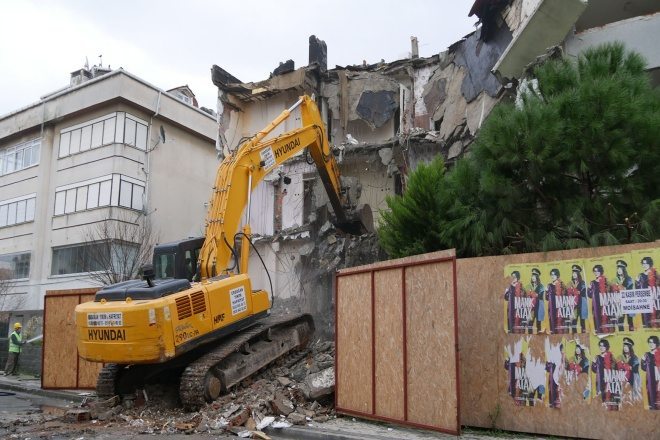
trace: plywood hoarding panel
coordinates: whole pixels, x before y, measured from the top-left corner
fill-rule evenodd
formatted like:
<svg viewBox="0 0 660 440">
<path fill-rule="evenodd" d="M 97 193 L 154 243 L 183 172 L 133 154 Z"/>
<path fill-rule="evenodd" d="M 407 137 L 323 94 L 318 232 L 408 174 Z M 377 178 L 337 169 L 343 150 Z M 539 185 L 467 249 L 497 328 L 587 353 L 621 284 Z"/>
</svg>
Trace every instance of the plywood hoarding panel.
<svg viewBox="0 0 660 440">
<path fill-rule="evenodd" d="M 338 272 L 338 276 L 343 276 L 356 273 L 361 273 L 367 271 L 377 271 L 383 269 L 391 269 L 395 267 L 400 267 L 401 265 L 408 266 L 431 260 L 448 259 L 454 258 L 456 254 L 454 249 L 445 250 L 396 259 L 383 261 L 361 266 L 340 269 Z"/>
<path fill-rule="evenodd" d="M 337 314 L 337 348 L 336 352 L 337 360 L 337 386 L 336 393 L 337 405 L 343 408 L 366 413 L 372 413 L 372 336 L 371 289 L 371 277 L 369 273 L 364 273 L 337 278 L 337 296 L 336 300 Z"/>
<path fill-rule="evenodd" d="M 43 369 L 42 388 L 59 388 L 70 387 L 75 388 L 77 384 L 77 351 L 76 342 L 77 338 L 74 315 L 74 310 L 79 301 L 77 294 L 65 297 L 50 297 L 46 295 L 45 300 Z"/>
<path fill-rule="evenodd" d="M 496 256 L 469 260 L 457 259 L 458 320 L 459 326 L 459 346 L 461 391 L 461 422 L 466 425 L 488 427 L 491 415 L 499 417 L 496 397 L 504 372 L 499 354 L 502 349 L 501 340 L 503 333 L 501 322 L 502 316 L 501 302 L 505 288 L 491 281 L 491 277 L 496 276 L 503 280 L 501 262 Z"/>
<path fill-rule="evenodd" d="M 103 366 L 103 363 L 91 362 L 87 361 L 79 357 L 78 370 L 78 388 L 96 388 L 96 384 L 99 373 Z M 81 295 L 80 299 L 80 303 L 82 303 L 94 300 L 94 294 L 89 295 Z"/>
<path fill-rule="evenodd" d="M 423 425 L 439 427 L 448 430 L 456 430 L 458 405 L 456 374 L 456 353 L 454 323 L 454 296 L 453 261 L 447 261 L 408 267 L 406 272 L 407 347 L 408 413 L 408 421 Z"/>
<path fill-rule="evenodd" d="M 404 387 L 403 358 L 402 293 L 403 273 L 402 269 L 394 269 L 374 272 L 375 345 L 375 370 L 376 384 L 375 395 L 376 415 L 396 419 L 401 419 L 405 418 L 404 407 Z"/>
</svg>

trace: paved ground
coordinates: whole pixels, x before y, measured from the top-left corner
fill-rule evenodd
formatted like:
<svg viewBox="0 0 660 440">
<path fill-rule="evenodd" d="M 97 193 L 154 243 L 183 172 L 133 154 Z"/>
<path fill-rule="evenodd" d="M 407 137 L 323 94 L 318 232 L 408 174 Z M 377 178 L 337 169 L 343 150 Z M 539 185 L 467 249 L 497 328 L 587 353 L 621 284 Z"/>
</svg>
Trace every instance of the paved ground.
<svg viewBox="0 0 660 440">
<path fill-rule="evenodd" d="M 144 439 L 145 435 L 129 423 L 107 423 L 94 420 L 78 423 L 67 422 L 64 416 L 67 410 L 78 408 L 84 400 L 94 398 L 92 393 L 73 390 L 43 390 L 39 379 L 27 376 L 12 377 L 0 376 L 0 438 L 17 439 L 89 439 L 109 440 L 114 439 Z M 268 436 L 274 440 L 298 439 L 311 440 L 389 440 L 393 439 L 412 440 L 448 439 L 456 437 L 440 433 L 404 428 L 392 425 L 365 421 L 350 417 L 340 417 L 321 424 L 311 422 L 309 426 L 294 426 L 284 429 L 266 429 Z M 469 440 L 482 440 L 507 438 L 526 439 L 538 438 L 513 434 L 499 433 L 495 436 L 488 432 L 469 430 L 459 438 Z M 212 438 L 217 439 L 235 439 L 239 437 L 219 433 L 186 435 L 188 434 L 167 434 L 168 439 Z"/>
</svg>

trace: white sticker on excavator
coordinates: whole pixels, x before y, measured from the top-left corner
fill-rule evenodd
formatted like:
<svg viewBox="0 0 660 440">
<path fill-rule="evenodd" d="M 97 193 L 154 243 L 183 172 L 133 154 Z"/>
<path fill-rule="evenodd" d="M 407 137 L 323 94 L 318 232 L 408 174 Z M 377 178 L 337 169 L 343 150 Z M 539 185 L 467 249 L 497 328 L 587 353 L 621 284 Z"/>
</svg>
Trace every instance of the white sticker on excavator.
<svg viewBox="0 0 660 440">
<path fill-rule="evenodd" d="M 266 148 L 260 152 L 261 161 L 262 161 L 264 165 L 263 166 L 266 171 L 270 170 L 271 168 L 275 166 L 275 156 L 271 147 L 267 147 L 269 148 Z"/>
<path fill-rule="evenodd" d="M 118 327 L 123 326 L 123 312 L 113 312 L 111 313 L 87 313 L 87 321 L 88 327 Z"/>
<path fill-rule="evenodd" d="M 232 311 L 232 316 L 243 312 L 247 310 L 247 304 L 245 294 L 245 290 L 243 286 L 230 290 L 230 299 Z"/>
</svg>

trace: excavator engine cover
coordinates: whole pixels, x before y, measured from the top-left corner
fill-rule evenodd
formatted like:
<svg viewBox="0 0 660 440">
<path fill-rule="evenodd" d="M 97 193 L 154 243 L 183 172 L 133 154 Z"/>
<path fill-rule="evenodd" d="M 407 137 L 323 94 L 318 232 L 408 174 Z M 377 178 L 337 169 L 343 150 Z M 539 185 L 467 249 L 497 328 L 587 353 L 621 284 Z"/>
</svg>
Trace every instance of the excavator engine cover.
<svg viewBox="0 0 660 440">
<path fill-rule="evenodd" d="M 135 300 L 143 300 L 160 298 L 174 293 L 190 289 L 191 285 L 189 281 L 185 279 L 164 279 L 160 280 L 155 280 L 153 287 L 149 287 L 146 281 L 138 280 L 131 280 L 111 285 L 99 290 L 95 295 L 95 302 L 106 301 L 124 301 L 128 298 Z"/>
</svg>

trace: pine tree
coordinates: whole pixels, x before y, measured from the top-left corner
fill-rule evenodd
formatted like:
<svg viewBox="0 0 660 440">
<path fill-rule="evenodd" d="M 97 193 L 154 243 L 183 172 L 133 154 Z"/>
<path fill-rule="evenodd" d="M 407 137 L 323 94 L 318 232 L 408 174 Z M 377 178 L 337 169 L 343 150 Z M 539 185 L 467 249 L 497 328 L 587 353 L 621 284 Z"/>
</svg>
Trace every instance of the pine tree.
<svg viewBox="0 0 660 440">
<path fill-rule="evenodd" d="M 439 155 L 430 164 L 420 164 L 416 170 L 410 175 L 404 196 L 388 196 L 386 201 L 390 211 L 382 211 L 378 232 L 380 243 L 391 257 L 398 257 L 423 253 L 431 249 L 437 249 L 442 245 L 439 239 L 440 228 L 437 226 L 441 219 L 442 208 L 438 205 L 443 198 L 438 195 L 443 189 L 444 162 Z"/>
</svg>

